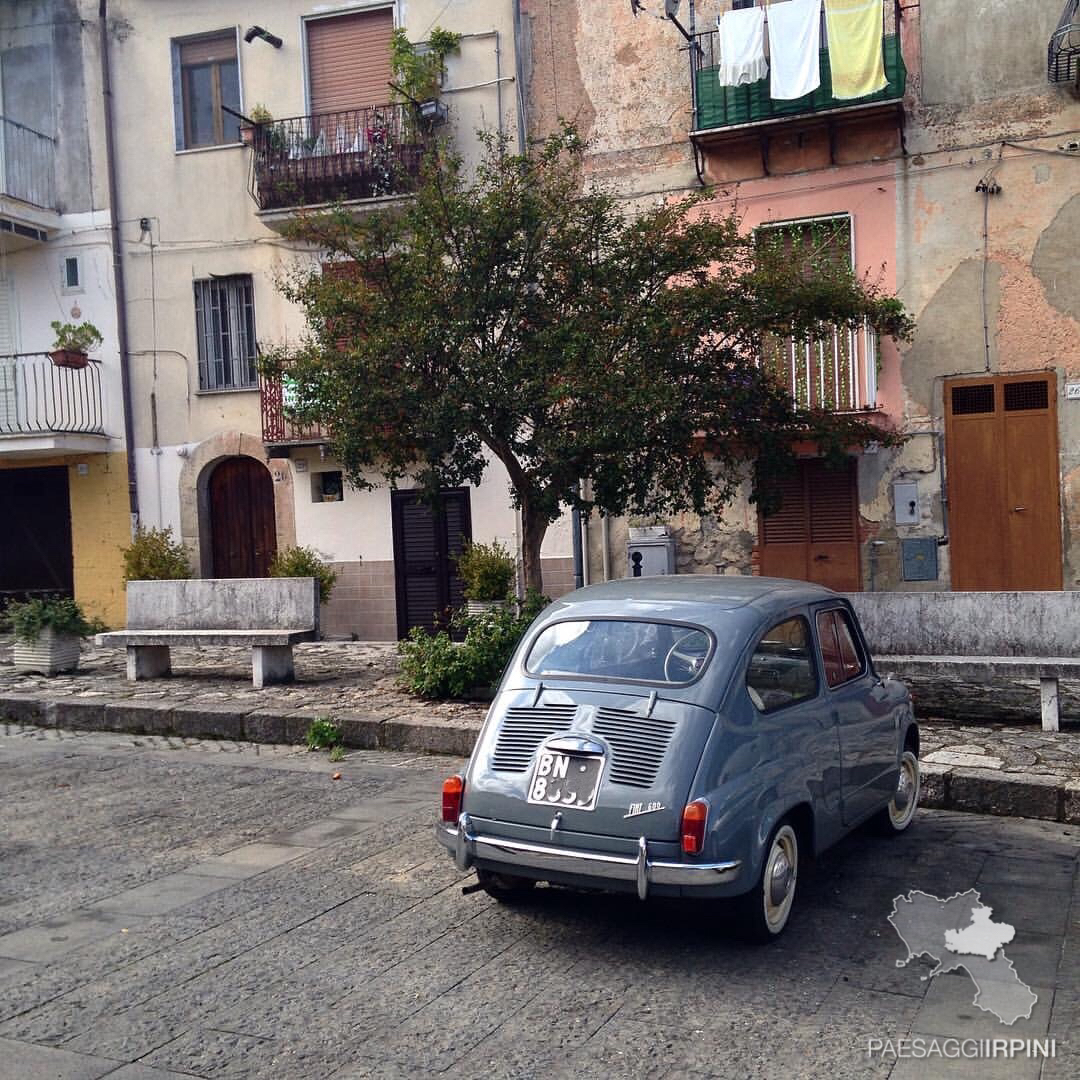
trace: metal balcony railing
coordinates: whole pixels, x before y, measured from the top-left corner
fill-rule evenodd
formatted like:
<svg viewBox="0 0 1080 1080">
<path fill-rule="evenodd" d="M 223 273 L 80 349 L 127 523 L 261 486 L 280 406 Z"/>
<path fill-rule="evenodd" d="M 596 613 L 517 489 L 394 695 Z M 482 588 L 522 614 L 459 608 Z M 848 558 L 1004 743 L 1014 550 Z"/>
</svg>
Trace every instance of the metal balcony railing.
<svg viewBox="0 0 1080 1080">
<path fill-rule="evenodd" d="M 822 408 L 835 411 L 857 411 L 877 408 L 877 335 L 868 324 L 856 329 L 835 327 L 831 335 L 803 342 L 771 335 L 763 343 L 761 363 L 792 395 L 797 405 L 804 408 Z"/>
<path fill-rule="evenodd" d="M 55 140 L 29 127 L 4 117 L 0 117 L 0 190 L 3 194 L 44 209 L 56 209 L 55 182 Z"/>
<path fill-rule="evenodd" d="M 290 394 L 287 374 L 282 378 L 273 378 L 261 375 L 259 381 L 263 436 L 264 443 L 269 445 L 318 444 L 326 441 L 326 437 L 320 425 L 303 426 L 294 422 L 290 415 Z"/>
<path fill-rule="evenodd" d="M 1080 84 L 1080 0 L 1068 0 L 1057 28 L 1051 38 L 1048 49 L 1048 81 L 1055 83 L 1069 83 Z"/>
<path fill-rule="evenodd" d="M 412 105 L 388 104 L 343 111 L 308 115 L 258 124 L 249 129 L 253 149 L 251 191 L 261 210 L 405 194 L 414 190 L 428 136 Z"/>
<path fill-rule="evenodd" d="M 691 48 L 694 110 L 693 129 L 698 131 L 759 123 L 790 117 L 902 99 L 906 85 L 906 71 L 901 50 L 900 33 L 901 6 L 898 0 L 882 0 L 884 67 L 888 83 L 882 91 L 857 99 L 838 99 L 833 97 L 831 73 L 823 12 L 819 61 L 821 85 L 814 93 L 792 100 L 774 100 L 769 96 L 769 76 L 756 82 L 735 87 L 720 85 L 718 76 L 720 62 L 718 32 L 714 27 L 694 35 L 698 48 Z M 734 0 L 722 0 L 721 10 L 731 9 Z M 765 6 L 765 0 L 757 0 L 757 6 Z"/>
<path fill-rule="evenodd" d="M 0 435 L 77 434 L 105 435 L 100 363 L 91 360 L 84 368 L 61 367 L 54 364 L 48 353 L 0 355 Z"/>
</svg>

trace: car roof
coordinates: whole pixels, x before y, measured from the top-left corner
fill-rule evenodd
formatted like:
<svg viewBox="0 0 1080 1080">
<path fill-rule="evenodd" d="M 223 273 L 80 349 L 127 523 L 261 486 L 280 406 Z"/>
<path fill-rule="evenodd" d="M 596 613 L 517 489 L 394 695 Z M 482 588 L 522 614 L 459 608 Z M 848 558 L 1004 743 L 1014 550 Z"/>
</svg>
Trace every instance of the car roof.
<svg viewBox="0 0 1080 1080">
<path fill-rule="evenodd" d="M 580 589 L 559 598 L 560 607 L 601 602 L 634 601 L 636 606 L 653 604 L 666 608 L 672 603 L 701 604 L 728 610 L 751 605 L 762 608 L 783 607 L 826 600 L 840 595 L 818 584 L 789 579 L 739 575 L 662 575 L 658 576 L 618 579 Z"/>
</svg>

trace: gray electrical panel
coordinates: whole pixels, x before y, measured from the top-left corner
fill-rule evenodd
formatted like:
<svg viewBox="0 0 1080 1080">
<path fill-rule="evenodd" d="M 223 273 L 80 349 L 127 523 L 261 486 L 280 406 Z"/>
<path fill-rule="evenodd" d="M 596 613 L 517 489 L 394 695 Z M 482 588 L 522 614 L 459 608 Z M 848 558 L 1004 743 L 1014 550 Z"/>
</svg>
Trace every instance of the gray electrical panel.
<svg viewBox="0 0 1080 1080">
<path fill-rule="evenodd" d="M 918 525 L 920 520 L 917 483 L 909 482 L 898 482 L 893 484 L 895 525 Z"/>
<path fill-rule="evenodd" d="M 657 538 L 634 539 L 627 543 L 627 577 L 668 575 L 676 573 L 675 542 L 674 537 L 655 537 Z"/>
<path fill-rule="evenodd" d="M 903 581 L 935 581 L 938 577 L 938 547 L 936 538 L 908 538 L 901 541 Z"/>
</svg>

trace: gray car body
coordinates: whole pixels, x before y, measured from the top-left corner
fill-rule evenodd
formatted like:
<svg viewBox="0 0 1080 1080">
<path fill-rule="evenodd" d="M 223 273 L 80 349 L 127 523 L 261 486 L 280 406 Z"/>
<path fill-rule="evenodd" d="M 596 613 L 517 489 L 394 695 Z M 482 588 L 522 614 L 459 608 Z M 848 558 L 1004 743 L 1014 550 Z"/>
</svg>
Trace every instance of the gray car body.
<svg viewBox="0 0 1080 1080">
<path fill-rule="evenodd" d="M 904 742 L 918 739 L 909 694 L 901 683 L 877 677 L 851 605 L 842 595 L 809 583 L 767 578 L 687 575 L 619 580 L 578 590 L 549 605 L 533 623 L 507 668 L 465 772 L 464 810 L 471 830 L 521 845 L 555 845 L 564 850 L 664 860 L 670 863 L 732 865 L 721 879 L 709 877 L 648 886 L 648 894 L 714 896 L 736 895 L 756 886 L 770 833 L 784 817 L 797 821 L 804 855 L 820 852 L 888 804 L 895 790 Z M 653 718 L 664 728 L 675 726 L 652 785 L 645 789 L 612 782 L 606 763 L 595 810 L 565 810 L 553 828 L 553 808 L 526 802 L 535 751 L 524 770 L 495 769 L 492 761 L 507 714 L 549 717 L 557 729 L 539 740 L 574 732 L 611 746 L 596 729 L 599 709 Z M 525 667 L 532 644 L 546 626 L 569 619 L 639 619 L 705 628 L 716 638 L 712 656 L 699 677 L 687 686 L 578 677 L 535 677 Z M 801 614 L 812 629 L 817 688 L 812 698 L 762 714 L 750 698 L 745 678 L 754 648 L 771 627 Z M 828 608 L 844 608 L 858 632 L 866 667 L 860 676 L 831 690 L 824 682 L 815 615 Z M 458 863 L 573 885 L 633 890 L 634 884 L 575 872 L 575 862 L 539 858 L 532 867 L 520 852 L 509 866 L 489 844 L 485 856 Z M 696 857 L 682 854 L 679 832 L 683 807 L 698 798 L 709 804 L 704 848 Z M 438 837 L 453 851 L 456 829 L 442 826 Z M 652 803 L 663 808 L 640 813 Z"/>
</svg>

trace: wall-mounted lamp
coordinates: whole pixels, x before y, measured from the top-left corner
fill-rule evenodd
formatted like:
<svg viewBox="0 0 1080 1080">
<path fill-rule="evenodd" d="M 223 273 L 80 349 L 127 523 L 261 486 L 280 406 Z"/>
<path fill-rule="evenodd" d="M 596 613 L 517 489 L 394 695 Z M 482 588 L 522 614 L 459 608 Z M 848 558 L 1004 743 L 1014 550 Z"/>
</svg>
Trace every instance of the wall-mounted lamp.
<svg viewBox="0 0 1080 1080">
<path fill-rule="evenodd" d="M 272 46 L 277 49 L 281 48 L 283 42 L 281 38 L 271 33 L 258 25 L 253 25 L 247 29 L 244 35 L 244 41 L 249 44 L 256 38 L 260 38 Z"/>
<path fill-rule="evenodd" d="M 417 106 L 417 111 L 420 118 L 425 121 L 432 124 L 441 124 L 446 122 L 448 118 L 448 110 L 446 105 L 439 101 L 435 100 L 428 100 L 421 103 Z"/>
</svg>

